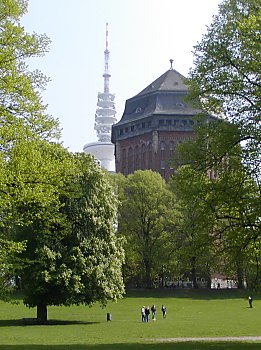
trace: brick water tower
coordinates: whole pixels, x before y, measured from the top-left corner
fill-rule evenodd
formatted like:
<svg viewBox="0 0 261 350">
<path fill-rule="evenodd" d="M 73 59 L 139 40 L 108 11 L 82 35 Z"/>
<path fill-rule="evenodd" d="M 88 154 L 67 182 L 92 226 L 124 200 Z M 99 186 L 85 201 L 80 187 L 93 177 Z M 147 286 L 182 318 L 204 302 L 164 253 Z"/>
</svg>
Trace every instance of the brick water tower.
<svg viewBox="0 0 261 350">
<path fill-rule="evenodd" d="M 120 121 L 112 126 L 112 142 L 115 146 L 115 153 L 116 171 L 126 175 L 130 174 L 139 169 L 150 169 L 160 173 L 164 179 L 168 179 L 173 172 L 173 166 L 172 161 L 176 146 L 180 142 L 193 138 L 194 134 L 193 127 L 195 122 L 193 117 L 201 111 L 193 108 L 188 105 L 185 99 L 188 94 L 188 88 L 185 82 L 185 77 L 172 68 L 173 60 L 170 60 L 171 68 L 135 96 L 126 101 L 123 115 Z"/>
</svg>

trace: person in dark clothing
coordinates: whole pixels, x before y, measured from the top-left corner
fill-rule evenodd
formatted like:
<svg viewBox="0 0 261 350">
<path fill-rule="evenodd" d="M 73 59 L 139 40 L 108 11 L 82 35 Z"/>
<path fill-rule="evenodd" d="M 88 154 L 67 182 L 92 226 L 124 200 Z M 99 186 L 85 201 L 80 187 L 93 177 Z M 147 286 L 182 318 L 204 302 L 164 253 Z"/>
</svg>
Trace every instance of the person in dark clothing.
<svg viewBox="0 0 261 350">
<path fill-rule="evenodd" d="M 253 307 L 252 304 L 253 300 L 251 296 L 248 297 L 249 307 L 252 308 Z"/>
<path fill-rule="evenodd" d="M 154 305 L 153 304 L 151 308 L 152 316 L 152 320 L 156 320 L 156 306 Z"/>
<path fill-rule="evenodd" d="M 161 309 L 163 317 L 164 318 L 166 318 L 166 308 L 163 304 Z"/>
<path fill-rule="evenodd" d="M 149 322 L 150 308 L 148 305 L 145 309 L 145 322 Z"/>
<path fill-rule="evenodd" d="M 145 306 L 142 306 L 141 311 L 141 316 L 142 322 L 145 322 Z"/>
</svg>

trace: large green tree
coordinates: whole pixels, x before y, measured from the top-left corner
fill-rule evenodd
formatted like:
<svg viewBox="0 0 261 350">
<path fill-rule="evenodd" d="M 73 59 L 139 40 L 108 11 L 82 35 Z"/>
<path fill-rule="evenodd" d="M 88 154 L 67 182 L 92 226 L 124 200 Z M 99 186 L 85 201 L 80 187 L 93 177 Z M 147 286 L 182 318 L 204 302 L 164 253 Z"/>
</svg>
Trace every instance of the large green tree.
<svg viewBox="0 0 261 350">
<path fill-rule="evenodd" d="M 208 202 L 208 198 L 211 187 L 211 181 L 204 172 L 192 168 L 191 165 L 183 165 L 177 170 L 170 180 L 169 184 L 171 189 L 175 195 L 177 201 L 176 210 L 179 214 L 179 219 L 175 224 L 175 229 L 173 233 L 173 242 L 179 263 L 179 271 L 181 279 L 185 277 L 192 281 L 194 289 L 199 287 L 198 280 L 204 278 L 210 288 L 211 273 L 216 269 L 216 262 L 214 258 L 214 251 L 212 241 L 214 237 L 213 233 L 215 225 L 215 217 L 212 208 Z"/>
<path fill-rule="evenodd" d="M 37 307 L 37 316 L 40 323 L 46 322 L 48 305 L 68 305 L 82 303 L 91 304 L 97 300 L 103 305 L 109 300 L 114 300 L 121 296 L 123 292 L 121 273 L 123 254 L 121 243 L 115 235 L 115 225 L 116 209 L 115 198 L 103 172 L 97 167 L 89 156 L 83 154 L 75 155 L 71 154 L 58 143 L 59 129 L 58 121 L 46 114 L 46 108 L 42 103 L 40 93 L 47 80 L 40 72 L 30 72 L 26 64 L 28 58 L 41 55 L 47 51 L 49 40 L 44 36 L 26 34 L 20 23 L 20 18 L 26 11 L 28 1 L 18 0 L 0 0 L 0 69 L 1 73 L 0 86 L 0 182 L 1 239 L 0 246 L 2 258 L 0 262 L 1 273 L 8 277 L 19 265 L 14 263 L 14 256 L 17 251 L 22 260 L 16 272 L 21 278 L 25 297 L 24 302 L 30 307 Z M 8 247 L 13 249 L 14 254 L 6 254 Z"/>
<path fill-rule="evenodd" d="M 238 262 L 242 260 L 246 251 L 255 253 L 255 257 L 248 256 L 248 260 L 260 261 L 260 230 L 260 203 L 261 155 L 260 111 L 261 89 L 260 81 L 261 73 L 260 66 L 261 34 L 261 8 L 259 0 L 225 0 L 220 4 L 218 15 L 214 17 L 212 23 L 200 42 L 196 45 L 194 50 L 195 64 L 190 73 L 190 96 L 192 101 L 200 106 L 204 113 L 218 116 L 221 120 L 215 123 L 203 126 L 199 131 L 193 159 L 199 166 L 205 165 L 205 172 L 218 174 L 218 178 L 214 184 L 216 188 L 212 200 L 219 199 L 220 203 L 216 205 L 219 220 L 223 217 L 224 230 L 231 233 L 225 237 L 230 237 L 228 246 L 240 245 L 232 252 L 237 254 Z"/>
<path fill-rule="evenodd" d="M 159 174 L 149 170 L 139 170 L 130 175 L 120 184 L 124 189 L 121 198 L 122 203 L 120 208 L 118 217 L 119 233 L 125 236 L 126 242 L 125 246 L 126 250 L 126 258 L 125 271 L 126 283 L 135 281 L 138 284 L 147 287 L 152 287 L 154 283 L 162 274 L 163 266 L 169 267 L 171 263 L 171 258 L 172 246 L 170 243 L 169 234 L 174 214 L 172 207 L 174 201 L 171 193 L 167 188 L 165 182 Z"/>
<path fill-rule="evenodd" d="M 242 162 L 241 149 L 238 144 L 231 146 L 237 138 L 239 132 L 236 126 L 218 119 L 215 122 L 204 124 L 197 128 L 195 139 L 189 142 L 179 145 L 179 161 L 188 165 L 181 167 L 174 176 L 173 181 L 176 185 L 175 189 L 180 198 L 186 199 L 193 198 L 193 188 L 197 189 L 195 200 L 199 201 L 204 204 L 203 218 L 206 222 L 206 228 L 212 220 L 213 229 L 208 241 L 211 245 L 221 265 L 213 267 L 229 276 L 237 276 L 239 287 L 243 286 L 244 275 L 250 280 L 256 280 L 253 284 L 257 285 L 259 277 L 258 266 L 260 262 L 260 201 L 258 185 L 249 174 Z M 192 200 L 183 205 L 183 210 L 187 211 L 191 206 Z M 190 178 L 190 186 L 188 180 Z"/>
<path fill-rule="evenodd" d="M 16 189 L 19 182 L 19 174 L 16 178 L 8 170 L 12 149 L 15 143 L 21 140 L 27 141 L 28 145 L 35 139 L 44 139 L 49 140 L 59 135 L 58 125 L 57 121 L 45 114 L 45 107 L 42 103 L 40 94 L 40 90 L 45 86 L 47 80 L 39 71 L 31 72 L 27 68 L 26 60 L 31 57 L 43 55 L 48 49 L 49 40 L 46 36 L 30 35 L 26 33 L 20 23 L 20 17 L 26 12 L 27 6 L 27 2 L 22 0 L 1 0 L 0 3 L 0 188 L 1 236 L 0 253 L 2 257 L 0 269 L 3 280 L 2 289 L 6 290 L 5 276 L 9 276 L 14 267 L 14 261 L 12 252 L 20 251 L 22 247 L 19 243 L 16 244 L 10 240 L 10 222 L 12 215 L 12 209 L 14 205 L 14 199 L 13 194 Z"/>
<path fill-rule="evenodd" d="M 195 59 L 193 68 L 190 73 L 189 83 L 191 88 L 191 97 L 199 103 L 204 112 L 224 118 L 238 127 L 239 132 L 233 142 L 226 146 L 233 147 L 241 143 L 243 163 L 247 168 L 248 173 L 260 184 L 260 171 L 261 137 L 260 128 L 261 72 L 260 66 L 261 36 L 261 8 L 259 0 L 224 0 L 219 7 L 219 13 L 214 18 L 212 23 L 208 28 L 207 34 L 204 35 L 200 43 L 195 46 L 194 55 Z"/>
<path fill-rule="evenodd" d="M 67 305 L 84 303 L 90 305 L 95 302 L 100 302 L 103 306 L 110 300 L 115 300 L 121 297 L 124 291 L 122 279 L 122 267 L 124 256 L 121 241 L 115 234 L 116 204 L 116 199 L 103 172 L 99 169 L 88 155 L 82 154 L 69 155 L 63 150 L 56 150 L 52 157 L 54 164 L 62 163 L 66 165 L 53 179 L 48 179 L 52 192 L 47 203 L 37 196 L 32 202 L 21 203 L 17 208 L 17 216 L 24 219 L 22 226 L 14 228 L 19 239 L 27 240 L 27 249 L 21 254 L 27 262 L 20 273 L 25 295 L 25 303 L 30 307 L 37 307 L 37 317 L 39 322 L 43 323 L 47 322 L 47 306 L 52 305 Z M 44 172 L 45 166 L 38 170 Z M 38 182 L 38 193 L 41 188 Z M 50 157 L 50 151 L 46 155 Z"/>
</svg>

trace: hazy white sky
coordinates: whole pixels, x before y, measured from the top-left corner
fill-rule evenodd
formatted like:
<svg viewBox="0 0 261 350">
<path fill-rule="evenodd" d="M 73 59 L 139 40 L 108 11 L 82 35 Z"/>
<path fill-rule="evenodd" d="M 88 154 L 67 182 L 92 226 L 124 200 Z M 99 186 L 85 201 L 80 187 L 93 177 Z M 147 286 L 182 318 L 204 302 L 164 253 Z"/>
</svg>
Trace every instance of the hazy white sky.
<svg viewBox="0 0 261 350">
<path fill-rule="evenodd" d="M 120 120 L 124 110 L 125 101 L 138 93 L 167 70 L 170 66 L 169 59 L 174 59 L 174 68 L 182 74 L 186 76 L 193 63 L 192 49 L 195 44 L 201 40 L 202 34 L 206 32 L 206 27 L 211 23 L 213 15 L 217 14 L 220 0 L 29 0 L 28 12 L 23 18 L 22 22 L 27 32 L 46 33 L 52 41 L 49 54 L 42 58 L 38 58 L 31 63 L 33 68 L 37 68 L 52 79 L 43 95 L 44 101 L 48 106 L 48 112 L 53 116 L 59 118 L 62 130 L 62 140 L 65 146 L 71 151 L 82 151 L 84 144 L 97 140 L 94 128 L 94 122 L 97 99 L 97 93 L 103 91 L 104 54 L 106 22 L 109 22 L 110 77 L 110 92 L 116 95 L 115 100 L 118 120 Z"/>
</svg>

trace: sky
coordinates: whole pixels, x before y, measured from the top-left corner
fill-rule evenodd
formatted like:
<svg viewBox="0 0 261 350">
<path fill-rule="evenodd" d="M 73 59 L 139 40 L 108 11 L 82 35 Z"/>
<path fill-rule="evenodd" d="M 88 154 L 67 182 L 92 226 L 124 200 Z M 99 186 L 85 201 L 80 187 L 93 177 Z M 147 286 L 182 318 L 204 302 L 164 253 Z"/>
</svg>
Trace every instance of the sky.
<svg viewBox="0 0 261 350">
<path fill-rule="evenodd" d="M 110 82 L 110 92 L 115 94 L 116 118 L 120 120 L 124 111 L 125 101 L 138 93 L 170 68 L 170 59 L 174 59 L 173 68 L 186 77 L 193 64 L 193 46 L 200 42 L 203 35 L 212 21 L 212 16 L 218 14 L 218 5 L 222 0 L 28 0 L 28 12 L 22 19 L 22 24 L 28 33 L 46 34 L 51 40 L 50 51 L 43 57 L 34 59 L 29 62 L 31 69 L 39 69 L 51 79 L 42 95 L 44 103 L 48 105 L 47 111 L 52 116 L 59 119 L 62 132 L 61 140 L 64 146 L 73 152 L 81 152 L 85 144 L 97 141 L 96 133 L 94 129 L 95 115 L 98 92 L 103 92 L 103 79 L 106 24 L 108 22 L 108 46 L 110 53 L 109 70 L 111 75 Z"/>
</svg>

